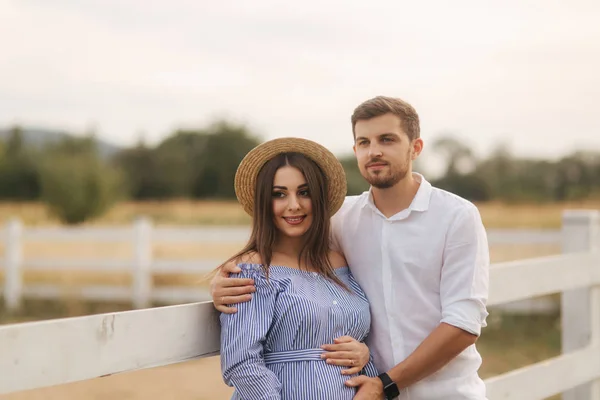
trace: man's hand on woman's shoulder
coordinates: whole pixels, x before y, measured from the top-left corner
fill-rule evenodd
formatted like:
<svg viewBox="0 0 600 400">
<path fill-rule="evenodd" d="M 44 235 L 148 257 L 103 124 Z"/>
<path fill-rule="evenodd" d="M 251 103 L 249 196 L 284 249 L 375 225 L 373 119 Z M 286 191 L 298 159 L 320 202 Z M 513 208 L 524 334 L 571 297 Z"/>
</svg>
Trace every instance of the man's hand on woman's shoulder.
<svg viewBox="0 0 600 400">
<path fill-rule="evenodd" d="M 228 306 L 234 304 L 245 302 L 251 300 L 251 293 L 255 292 L 254 280 L 249 278 L 231 278 L 230 273 L 239 273 L 241 270 L 235 261 L 230 261 L 223 266 L 213 278 L 210 285 L 210 293 L 215 307 L 218 311 L 229 314 L 237 312 L 237 308 Z"/>
</svg>

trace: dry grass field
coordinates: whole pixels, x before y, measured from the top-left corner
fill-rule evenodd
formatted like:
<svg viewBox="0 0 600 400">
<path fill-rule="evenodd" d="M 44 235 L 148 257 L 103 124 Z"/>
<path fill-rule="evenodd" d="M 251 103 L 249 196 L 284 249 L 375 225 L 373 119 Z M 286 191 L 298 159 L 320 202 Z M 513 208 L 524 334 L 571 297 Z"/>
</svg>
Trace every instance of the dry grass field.
<svg viewBox="0 0 600 400">
<path fill-rule="evenodd" d="M 73 399 L 151 399 L 228 399 L 232 391 L 222 383 L 217 356 L 166 367 L 134 372 L 56 387 L 2 396 L 1 400 Z M 484 377 L 495 375 L 557 354 L 560 346 L 559 317 L 555 316 L 526 317 L 490 315 L 490 323 L 479 343 L 479 347 L 484 357 L 484 364 L 481 372 Z M 235 202 L 207 202 L 173 201 L 171 202 L 127 203 L 119 204 L 101 218 L 86 225 L 112 225 L 129 224 L 138 215 L 150 216 L 156 225 L 232 225 L 247 224 L 249 219 Z M 479 204 L 484 224 L 489 228 L 560 228 L 561 213 L 564 208 L 600 208 L 600 202 L 552 205 L 525 205 Z M 68 258 L 107 257 L 126 260 L 131 259 L 132 250 L 129 244 L 109 243 L 32 243 L 25 244 L 24 258 Z M 0 323 L 107 312 L 127 309 L 129 304 L 102 304 L 82 303 L 67 297 L 65 301 L 49 302 L 27 301 L 23 314 L 10 316 L 3 315 L 0 303 Z M 129 273 L 68 271 L 26 272 L 24 279 L 26 283 L 50 283 L 62 286 L 66 295 L 80 286 L 91 283 L 130 286 Z M 207 245 L 191 243 L 155 244 L 153 251 L 154 257 L 185 260 L 203 257 L 225 258 L 238 249 L 238 245 Z M 0 204 L 0 221 L 5 222 L 9 217 L 17 216 L 27 225 L 57 225 L 56 221 L 41 204 L 12 204 Z M 499 262 L 559 253 L 560 249 L 555 245 L 526 245 L 496 245 L 491 248 L 492 262 Z M 197 286 L 201 289 L 200 274 L 164 274 L 154 274 L 153 281 L 156 286 L 169 285 Z M 0 270 L 0 284 L 4 280 Z M 0 243 L 0 255 L 4 251 Z"/>
<path fill-rule="evenodd" d="M 251 221 L 236 201 L 202 201 L 180 200 L 170 200 L 168 201 L 129 202 L 118 203 L 102 216 L 84 225 L 112 225 L 129 224 L 139 215 L 149 216 L 155 224 L 192 225 L 234 225 L 247 224 Z M 0 203 L 0 222 L 12 217 L 19 217 L 26 225 L 54 225 L 59 223 L 43 204 L 39 203 Z"/>
<path fill-rule="evenodd" d="M 243 211 L 236 201 L 209 201 L 171 200 L 169 201 L 134 202 L 123 202 L 116 205 L 101 217 L 86 224 L 89 225 L 102 225 L 129 224 L 136 216 L 143 215 L 149 216 L 157 224 L 194 225 L 236 225 L 249 223 L 250 219 Z M 562 209 L 600 209 L 600 200 L 587 201 L 555 204 L 505 204 L 496 202 L 477 204 L 480 211 L 485 225 L 489 228 L 560 228 Z M 0 223 L 4 223 L 9 218 L 17 216 L 27 225 L 53 225 L 58 224 L 58 220 L 50 214 L 45 206 L 39 203 L 24 203 L 0 203 Z"/>
</svg>

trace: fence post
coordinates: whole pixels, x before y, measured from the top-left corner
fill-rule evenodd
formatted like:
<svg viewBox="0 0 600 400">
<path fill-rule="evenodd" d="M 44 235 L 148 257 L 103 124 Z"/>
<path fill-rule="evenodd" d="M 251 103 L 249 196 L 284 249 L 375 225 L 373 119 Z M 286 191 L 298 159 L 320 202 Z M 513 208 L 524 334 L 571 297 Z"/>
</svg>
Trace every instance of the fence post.
<svg viewBox="0 0 600 400">
<path fill-rule="evenodd" d="M 593 341 L 599 340 L 598 321 L 599 317 L 598 312 L 600 296 L 597 288 L 581 288 L 563 292 L 561 297 L 562 329 L 562 352 L 566 353 L 587 346 Z M 581 210 L 564 210 L 563 215 L 562 240 L 562 253 L 587 252 L 593 251 L 597 248 L 599 237 L 598 233 L 600 218 L 599 211 Z M 577 400 L 581 399 L 600 400 L 600 381 L 581 385 L 563 393 L 563 400 Z"/>
<path fill-rule="evenodd" d="M 22 258 L 22 245 L 21 241 L 22 229 L 22 224 L 19 219 L 15 218 L 9 220 L 6 226 L 5 257 L 5 287 L 4 294 L 5 306 L 9 312 L 14 312 L 20 307 L 22 294 L 22 276 L 21 272 Z"/>
<path fill-rule="evenodd" d="M 134 255 L 132 291 L 132 302 L 134 308 L 147 308 L 151 303 L 152 277 L 151 273 L 152 255 L 152 224 L 149 218 L 145 217 L 140 217 L 135 220 L 134 225 Z"/>
<path fill-rule="evenodd" d="M 600 285 L 596 285 L 590 289 L 590 340 L 593 345 L 595 345 L 598 352 L 598 356 L 600 359 Z M 593 232 L 593 240 L 592 251 L 597 254 L 600 253 L 600 213 L 596 212 L 596 217 L 594 218 L 595 228 Z M 600 378 L 598 378 L 591 383 L 590 392 L 590 400 L 600 400 Z M 600 270 L 600 264 L 594 266 Z"/>
</svg>

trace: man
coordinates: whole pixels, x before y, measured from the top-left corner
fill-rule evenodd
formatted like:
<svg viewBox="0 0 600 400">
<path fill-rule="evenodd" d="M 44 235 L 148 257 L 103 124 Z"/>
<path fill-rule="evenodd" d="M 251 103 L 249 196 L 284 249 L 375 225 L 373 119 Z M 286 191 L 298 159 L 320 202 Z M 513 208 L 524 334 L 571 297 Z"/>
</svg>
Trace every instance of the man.
<svg viewBox="0 0 600 400">
<path fill-rule="evenodd" d="M 361 173 L 371 186 L 363 195 L 347 197 L 343 206 L 332 219 L 333 241 L 346 258 L 353 274 L 369 298 L 372 316 L 371 332 L 367 342 L 375 364 L 381 374 L 377 379 L 361 376 L 350 379 L 347 384 L 358 388 L 355 400 L 387 398 L 441 400 L 486 399 L 485 385 L 478 375 L 481 358 L 475 347 L 476 340 L 486 325 L 489 270 L 489 255 L 486 235 L 478 210 L 472 203 L 453 194 L 434 187 L 419 174 L 412 171 L 412 163 L 423 149 L 418 115 L 412 106 L 400 99 L 378 96 L 361 104 L 355 109 L 351 119 L 354 138 L 354 150 Z M 252 290 L 251 285 L 239 286 L 242 282 L 226 277 L 226 270 L 213 280 L 212 293 L 216 308 L 224 312 L 236 312 L 224 305 L 247 301 Z"/>
</svg>

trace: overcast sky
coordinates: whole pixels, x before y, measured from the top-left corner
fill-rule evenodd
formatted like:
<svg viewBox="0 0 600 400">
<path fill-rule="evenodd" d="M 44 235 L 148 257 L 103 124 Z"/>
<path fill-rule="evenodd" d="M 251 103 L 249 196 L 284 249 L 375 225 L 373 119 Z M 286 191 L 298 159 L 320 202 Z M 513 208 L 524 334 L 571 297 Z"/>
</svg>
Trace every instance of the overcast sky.
<svg viewBox="0 0 600 400">
<path fill-rule="evenodd" d="M 483 154 L 500 141 L 508 141 L 516 153 L 545 157 L 557 156 L 577 148 L 600 148 L 600 2 L 571 0 L 507 1 L 368 1 L 328 0 L 293 2 L 269 1 L 127 0 L 0 0 L 0 127 L 14 123 L 80 131 L 92 126 L 103 139 L 122 145 L 134 144 L 142 131 L 148 143 L 155 143 L 176 128 L 200 126 L 221 115 L 247 123 L 265 139 L 284 136 L 299 136 L 317 140 L 339 154 L 350 151 L 352 143 L 349 118 L 354 107 L 363 100 L 379 94 L 402 97 L 418 108 L 426 145 L 445 132 L 454 132 Z"/>
</svg>

